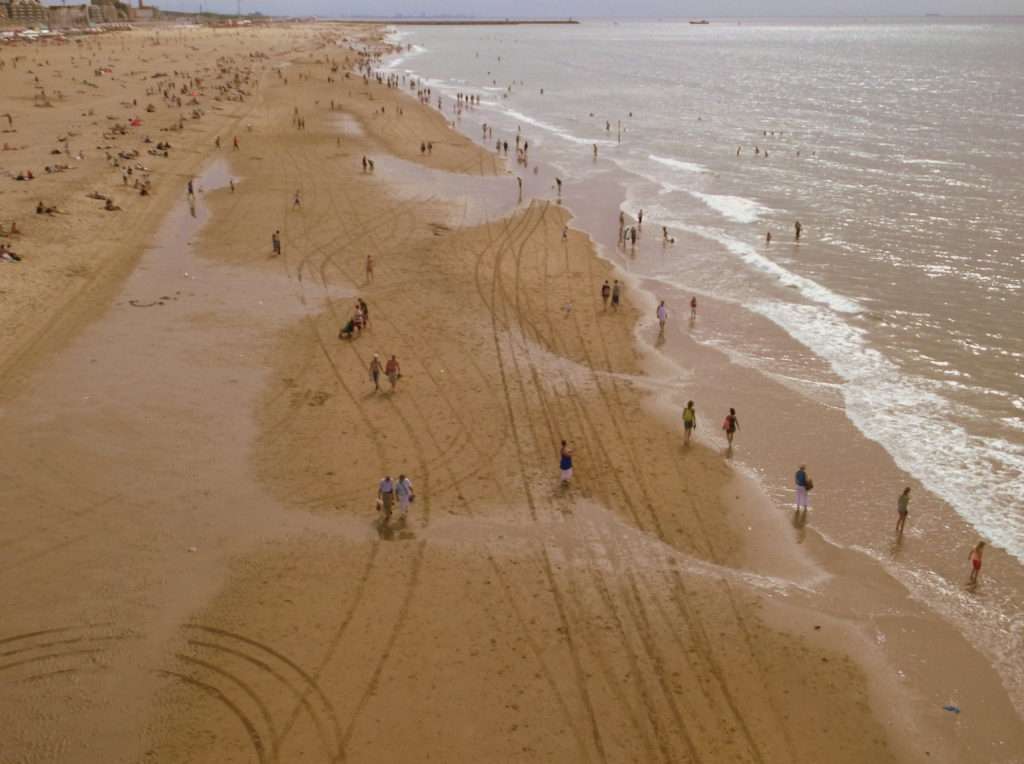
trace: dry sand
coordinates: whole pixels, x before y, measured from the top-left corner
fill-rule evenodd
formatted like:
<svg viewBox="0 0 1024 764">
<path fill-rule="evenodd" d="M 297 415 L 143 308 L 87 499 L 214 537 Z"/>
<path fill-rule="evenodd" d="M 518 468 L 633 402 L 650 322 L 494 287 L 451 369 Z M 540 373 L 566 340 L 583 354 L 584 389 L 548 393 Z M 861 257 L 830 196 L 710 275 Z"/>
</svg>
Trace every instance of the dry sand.
<svg viewBox="0 0 1024 764">
<path fill-rule="evenodd" d="M 846 652 L 853 640 L 839 618 L 817 617 L 786 594 L 815 573 L 795 555 L 774 566 L 794 580 L 752 572 L 735 521 L 764 500 L 708 449 L 681 446 L 679 432 L 645 407 L 645 376 L 633 335 L 636 306 L 605 314 L 597 290 L 613 272 L 578 231 L 562 241 L 567 212 L 537 198 L 500 217 L 484 213 L 514 206 L 515 185 L 492 156 L 446 128 L 443 117 L 397 91 L 332 72 L 324 57 L 344 60 L 339 27 L 283 27 L 238 32 L 164 31 L 105 38 L 91 55 L 140 73 L 79 93 L 67 84 L 65 104 L 33 110 L 26 67 L 71 76 L 71 48 L 16 48 L 27 60 L 0 73 L 0 113 L 16 105 L 17 141 L 31 145 L 2 167 L 34 169 L 39 181 L 2 180 L 1 218 L 18 217 L 22 264 L 0 263 L 2 342 L 0 533 L 3 617 L 0 633 L 0 761 L 165 762 L 421 761 L 831 761 L 944 760 L 967 751 L 996 760 L 976 739 L 941 741 L 917 732 L 913 714 Z M 220 55 L 258 78 L 244 104 L 200 99 L 207 114 L 178 133 L 157 132 L 178 114 L 161 108 L 119 145 L 136 147 L 145 131 L 175 144 L 169 160 L 149 158 L 156 194 L 145 198 L 120 195 L 120 176 L 94 147 L 107 121 L 80 118 L 87 109 L 127 117 L 156 71 L 212 72 Z M 409 473 L 418 493 L 407 523 L 377 524 L 373 491 L 382 474 Z M 72 173 L 42 177 L 46 149 L 73 123 L 88 157 Z M 404 374 L 395 393 L 374 393 L 365 370 L 374 353 L 398 355 Z M 370 304 L 371 327 L 354 341 L 336 338 L 357 293 Z M 574 443 L 577 474 L 566 491 L 557 482 L 558 443 Z M 93 188 L 116 194 L 125 211 L 107 214 L 82 194 Z M 195 217 L 183 202 L 186 178 L 203 168 Z M 53 218 L 29 213 L 38 197 L 71 213 Z M 895 699 L 901 713 L 873 714 L 871 704 Z M 283 256 L 270 257 L 270 234 L 282 231 Z M 363 283 L 367 254 L 377 262 L 373 283 Z M 361 172 L 363 155 L 375 159 L 376 173 Z M 434 141 L 432 155 L 420 157 L 420 140 Z M 296 106 L 308 128 L 291 124 Z"/>
</svg>

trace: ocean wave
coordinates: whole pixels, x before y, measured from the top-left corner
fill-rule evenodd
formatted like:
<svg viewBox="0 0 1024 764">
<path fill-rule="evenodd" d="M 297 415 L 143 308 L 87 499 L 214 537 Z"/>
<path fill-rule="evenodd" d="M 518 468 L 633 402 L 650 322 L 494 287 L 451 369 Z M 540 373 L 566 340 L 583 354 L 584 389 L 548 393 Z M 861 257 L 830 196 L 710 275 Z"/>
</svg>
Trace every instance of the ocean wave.
<svg viewBox="0 0 1024 764">
<path fill-rule="evenodd" d="M 677 227 L 702 237 L 722 244 L 726 249 L 749 265 L 762 272 L 777 278 L 779 283 L 783 286 L 797 289 L 801 295 L 810 300 L 826 306 L 840 313 L 852 314 L 862 312 L 862 306 L 854 300 L 836 293 L 811 279 L 792 272 L 759 252 L 754 246 L 734 238 L 722 231 L 706 227 L 685 224 Z"/>
<path fill-rule="evenodd" d="M 512 118 L 546 131 L 567 141 L 580 145 L 591 145 L 596 144 L 600 146 L 614 146 L 616 142 L 605 139 L 590 139 L 577 136 L 564 129 L 557 126 L 529 116 L 513 109 L 505 108 L 502 112 Z"/>
<path fill-rule="evenodd" d="M 698 164 L 661 156 L 651 154 L 647 157 L 653 161 L 671 168 L 687 172 L 700 173 L 711 172 L 705 167 Z"/>
<path fill-rule="evenodd" d="M 753 200 L 738 196 L 717 194 L 710 194 L 696 191 L 688 190 L 689 194 L 703 202 L 708 206 L 728 219 L 741 223 L 750 223 L 757 222 L 763 214 L 773 211 Z"/>
<path fill-rule="evenodd" d="M 863 333 L 834 312 L 818 306 L 764 300 L 747 307 L 772 321 L 823 359 L 844 382 L 841 388 L 848 417 L 863 434 L 883 446 L 900 468 L 916 476 L 930 490 L 945 499 L 957 513 L 997 545 L 1024 561 L 1024 517 L 1006 510 L 1019 504 L 1024 491 L 1024 448 L 1003 439 L 970 434 L 960 423 L 967 414 L 938 392 L 934 383 L 904 374 L 894 362 L 868 344 Z"/>
</svg>

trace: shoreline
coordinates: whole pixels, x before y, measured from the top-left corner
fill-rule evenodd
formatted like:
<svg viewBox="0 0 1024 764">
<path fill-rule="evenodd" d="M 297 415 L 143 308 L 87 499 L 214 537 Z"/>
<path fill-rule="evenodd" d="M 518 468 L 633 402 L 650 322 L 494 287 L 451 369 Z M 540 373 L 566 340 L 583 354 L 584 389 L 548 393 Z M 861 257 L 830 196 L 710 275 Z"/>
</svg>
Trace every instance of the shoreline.
<svg viewBox="0 0 1024 764">
<path fill-rule="evenodd" d="M 864 598 L 871 595 L 848 585 L 845 595 L 858 604 L 855 608 L 832 608 L 834 616 L 847 622 L 848 635 L 844 641 L 866 664 L 874 667 L 873 687 L 879 698 L 927 694 L 928 702 L 916 702 L 918 726 L 936 739 L 945 739 L 947 747 L 955 747 L 956 734 L 951 734 L 942 708 L 944 704 L 985 706 L 989 698 L 1021 688 L 1005 684 L 991 653 L 974 643 L 948 615 L 934 609 L 934 603 L 924 600 L 924 592 L 911 590 L 898 578 L 900 571 L 888 567 L 861 546 L 840 543 L 812 527 L 801 525 L 775 537 L 779 541 L 812 547 L 810 555 L 817 567 L 832 577 L 840 572 L 851 582 L 864 575 L 885 587 L 886 594 L 875 601 L 904 599 L 904 619 L 873 616 Z M 612 172 L 601 172 L 597 178 L 577 183 L 567 182 L 560 205 L 572 215 L 571 228 L 592 237 L 599 256 L 623 274 L 633 296 L 641 291 L 644 315 L 652 314 L 657 301 L 655 294 L 668 298 L 670 315 L 683 316 L 688 312 L 686 295 L 677 288 L 658 283 L 652 276 L 631 273 L 625 251 L 614 244 L 608 199 L 615 199 L 615 209 L 626 207 L 625 181 L 611 178 Z M 682 361 L 688 374 L 720 381 L 728 368 L 735 368 L 733 359 L 720 355 L 713 363 L 708 357 L 720 353 L 719 349 L 702 347 L 686 336 L 671 341 L 663 348 L 644 335 L 653 335 L 652 321 L 638 317 L 635 338 L 645 352 L 657 357 L 647 369 L 663 367 L 670 354 L 684 359 L 703 358 L 695 364 Z M 770 465 L 772 473 L 780 477 L 787 474 L 776 459 L 767 458 L 772 446 L 761 436 L 754 447 L 754 462 L 742 468 L 737 476 L 739 481 L 755 479 L 761 494 L 761 506 L 776 513 L 780 522 L 771 521 L 777 530 L 793 523 L 781 521 L 787 515 L 780 511 L 791 493 L 777 487 L 778 483 L 766 475 L 765 464 Z M 686 398 L 694 395 L 669 394 L 664 390 L 681 388 L 683 383 L 662 371 L 652 383 L 650 408 L 658 412 L 663 422 L 675 422 Z M 772 403 L 766 403 L 765 396 L 751 395 L 750 391 L 765 384 L 763 369 L 738 368 L 747 392 L 737 398 L 754 401 L 740 409 L 750 411 L 778 406 L 778 399 L 807 400 L 769 379 L 767 383 L 780 391 L 771 395 Z M 889 454 L 857 428 L 843 413 L 844 427 L 831 426 L 830 430 L 844 429 L 844 438 L 859 442 L 878 455 L 851 460 L 857 465 L 887 463 L 896 477 L 887 482 L 901 484 L 900 471 Z M 1020 718 L 1020 710 L 1010 702 L 997 713 L 1001 721 L 986 729 L 975 729 L 972 734 L 977 745 L 998 737 L 1000 729 L 1013 726 Z M 904 474 L 902 480 L 916 488 L 915 515 L 924 521 L 930 508 L 945 505 L 942 499 L 931 494 L 912 475 Z M 736 307 L 701 294 L 702 320 L 708 319 L 705 309 L 710 308 L 711 318 L 722 320 L 736 313 Z M 507 161 L 509 174 L 522 174 L 526 187 L 539 191 L 543 198 L 553 198 L 553 186 L 544 193 L 544 183 Z M 950 691 L 950 677 L 935 673 L 931 666 L 948 658 L 959 667 L 953 682 L 957 689 Z M 952 535 L 965 539 L 973 534 L 965 521 L 945 506 L 956 528 Z M 478 108 L 466 112 L 458 120 L 474 126 L 487 119 L 488 110 Z M 546 179 L 561 174 L 533 156 L 530 162 Z M 821 472 L 843 480 L 843 470 L 837 465 L 820 466 Z M 721 399 L 714 391 L 716 382 L 696 385 L 705 391 L 706 399 Z M 911 678 L 895 684 L 886 674 L 893 671 L 895 660 L 901 675 Z M 776 553 L 753 559 L 787 567 Z M 710 442 L 700 437 L 698 443 L 718 452 L 720 437 Z M 1014 560 L 997 548 L 992 548 L 998 558 L 1013 567 Z M 963 667 L 971 665 L 970 674 L 984 679 L 965 683 Z M 715 417 L 705 409 L 704 420 L 714 432 Z M 734 529 L 743 538 L 746 522 L 740 517 Z M 668 256 L 685 247 L 685 240 L 664 252 Z M 839 505 L 844 512 L 853 503 L 848 499 Z M 807 609 L 804 620 L 810 620 L 816 611 Z M 434 82 L 425 74 L 416 72 L 415 77 Z M 614 174 L 623 177 L 630 173 L 619 168 Z M 913 529 L 906 543 L 911 547 L 915 534 Z M 889 523 L 889 512 L 881 520 L 883 526 Z M 672 401 L 670 405 L 657 401 L 658 397 Z M 504 133 L 495 125 L 495 133 L 501 138 Z M 654 245 L 647 243 L 643 249 L 649 252 Z M 923 656 L 934 651 L 929 663 Z M 574 214 L 574 205 L 581 208 L 581 214 Z M 791 410 L 795 407 L 789 402 L 783 410 Z M 609 192 L 609 188 L 621 189 L 621 193 Z M 846 482 L 857 478 L 847 473 Z M 600 216 L 594 216 L 598 209 L 606 211 Z M 676 319 L 674 326 L 678 329 L 682 319 Z M 653 219 L 649 225 L 655 227 L 660 223 Z M 722 402 L 715 410 L 725 410 Z M 784 623 L 784 619 L 776 619 L 776 625 Z M 796 465 L 796 455 L 789 459 Z M 785 341 L 795 344 L 788 336 Z"/>
<path fill-rule="evenodd" d="M 594 288 L 616 265 L 597 256 L 601 243 L 574 229 L 561 241 L 570 211 L 536 198 L 502 215 L 506 203 L 469 200 L 501 182 L 494 156 L 458 133 L 401 89 L 323 82 L 328 55 L 345 55 L 321 38 L 317 51 L 291 54 L 292 68 L 319 79 L 262 83 L 244 151 L 226 154 L 239 191 L 209 190 L 212 222 L 191 240 L 199 282 L 152 317 L 93 293 L 75 336 L 46 334 L 22 384 L 5 392 L 10 439 L 28 433 L 39 458 L 26 463 L 7 498 L 26 509 L 54 463 L 69 460 L 68 432 L 84 452 L 77 480 L 48 492 L 43 509 L 65 511 L 83 485 L 115 484 L 124 495 L 99 515 L 106 532 L 70 553 L 102 588 L 121 626 L 145 637 L 162 677 L 139 682 L 133 720 L 146 730 L 139 747 L 168 759 L 233 761 L 266 745 L 387 760 L 414 745 L 450 759 L 615 759 L 642 750 L 650 760 L 731 756 L 815 761 L 920 760 L 923 752 L 870 709 L 871 676 L 826 639 L 788 635 L 791 617 L 770 615 L 774 583 L 740 562 L 749 552 L 733 503 L 762 505 L 752 486 L 734 501 L 732 471 L 712 449 L 699 445 L 680 461 L 677 429 L 650 407 L 652 374 L 640 344 L 642 291 L 630 288 L 620 318 L 600 314 Z M 81 572 L 73 566 L 32 577 L 10 628 L 52 628 L 51 618 L 98 617 L 74 592 Z M 370 490 L 384 470 L 411 470 L 420 496 L 409 522 L 389 529 L 371 523 Z M 150 247 L 103 288 L 128 298 L 135 282 L 157 290 L 179 278 L 174 247 L 150 264 Z M 395 395 L 368 392 L 364 371 L 371 353 L 398 347 L 404 376 Z M 341 342 L 335 336 L 355 293 L 367 295 L 374 319 L 365 337 Z M 568 492 L 553 488 L 557 440 L 568 435 L 578 446 L 577 480 Z M 774 576 L 797 580 L 809 570 L 786 553 L 756 550 Z M 928 760 L 978 751 L 974 726 Z M 80 508 L 62 530 L 72 545 L 93 520 Z M 451 175 L 451 185 L 426 188 L 413 166 Z M 124 720 L 93 705 L 90 717 L 112 731 Z M 57 677 L 34 697 L 23 683 L 9 702 L 45 700 Z M 356 170 L 360 152 L 380 159 L 393 154 L 370 175 Z M 309 135 L 286 125 L 299 105 L 312 123 Z M 282 229 L 283 256 L 267 258 L 269 230 Z M 365 255 L 374 255 L 379 273 L 369 285 L 360 277 Z M 216 692 L 252 713 L 241 727 Z M 338 113 L 358 121 L 363 134 L 342 136 Z M 763 538 L 782 530 L 781 516 L 762 515 Z M 109 688 L 101 677 L 82 679 L 81 692 Z M 172 582 L 179 595 L 172 610 L 160 596 Z M 421 139 L 438 141 L 429 157 L 416 153 Z M 203 733 L 220 738 L 224 751 L 202 746 Z M 294 185 L 301 185 L 302 209 L 289 209 Z M 322 105 L 336 92 L 343 106 L 337 114 Z M 473 727 L 451 725 L 472 706 Z M 243 676 L 247 692 L 216 681 Z M 814 617 L 814 601 L 786 605 Z M 203 575 L 213 568 L 227 573 L 220 585 Z M 125 563 L 146 575 L 124 582 Z M 192 578 L 207 588 L 194 594 L 182 582 Z"/>
</svg>

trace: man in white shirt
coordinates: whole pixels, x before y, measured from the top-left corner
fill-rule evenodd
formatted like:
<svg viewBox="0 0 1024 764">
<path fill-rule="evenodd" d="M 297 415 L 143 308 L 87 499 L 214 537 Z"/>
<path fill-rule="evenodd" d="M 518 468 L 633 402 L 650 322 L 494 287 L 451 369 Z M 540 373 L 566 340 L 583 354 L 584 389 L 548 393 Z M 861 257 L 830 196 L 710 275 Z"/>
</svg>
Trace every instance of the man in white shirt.
<svg viewBox="0 0 1024 764">
<path fill-rule="evenodd" d="M 414 501 L 414 495 L 412 483 L 404 474 L 401 474 L 395 487 L 395 494 L 398 496 L 400 516 L 403 520 L 407 515 L 409 505 Z"/>
</svg>

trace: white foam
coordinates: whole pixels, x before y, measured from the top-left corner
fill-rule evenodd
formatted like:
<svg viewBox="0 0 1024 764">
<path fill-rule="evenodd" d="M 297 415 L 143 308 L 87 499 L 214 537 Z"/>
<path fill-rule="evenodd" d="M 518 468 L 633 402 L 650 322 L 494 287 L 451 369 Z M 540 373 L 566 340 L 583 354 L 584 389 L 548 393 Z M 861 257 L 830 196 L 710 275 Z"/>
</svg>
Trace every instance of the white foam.
<svg viewBox="0 0 1024 764">
<path fill-rule="evenodd" d="M 600 146 L 615 146 L 615 142 L 604 139 L 590 139 L 577 136 L 557 126 L 529 116 L 515 110 L 507 108 L 503 110 L 505 114 L 517 120 L 537 127 L 570 142 L 580 145 L 591 145 L 596 144 Z"/>
<path fill-rule="evenodd" d="M 663 157 L 652 154 L 647 157 L 653 161 L 671 168 L 687 172 L 698 173 L 703 173 L 710 172 L 707 168 L 701 165 L 671 158 Z"/>
<path fill-rule="evenodd" d="M 829 363 L 833 371 L 844 380 L 841 388 L 848 417 L 863 434 L 882 445 L 900 468 L 916 476 L 929 489 L 947 501 L 957 513 L 997 545 L 1024 561 L 1024 515 L 1009 510 L 1020 505 L 1024 490 L 1024 447 L 999 438 L 972 435 L 959 423 L 971 415 L 937 392 L 938 384 L 902 373 L 895 363 L 867 344 L 862 331 L 848 324 L 835 312 L 813 305 L 762 301 L 747 307 L 768 318 Z"/>
<path fill-rule="evenodd" d="M 703 202 L 714 210 L 730 220 L 741 223 L 750 223 L 757 222 L 763 214 L 772 212 L 772 210 L 752 200 L 743 197 L 718 194 L 711 194 L 690 190 L 689 194 Z"/>
<path fill-rule="evenodd" d="M 751 266 L 762 272 L 775 277 L 782 286 L 796 288 L 805 298 L 828 307 L 838 312 L 850 314 L 861 312 L 862 308 L 855 300 L 836 293 L 811 279 L 792 272 L 759 252 L 754 246 L 736 239 L 722 231 L 707 227 L 682 224 L 679 228 L 720 243 L 729 251 Z"/>
</svg>

